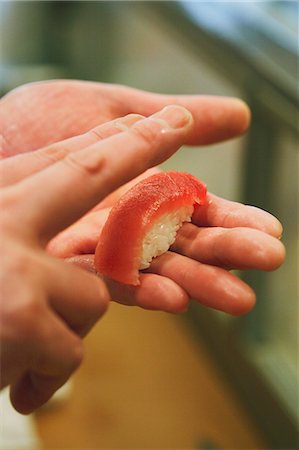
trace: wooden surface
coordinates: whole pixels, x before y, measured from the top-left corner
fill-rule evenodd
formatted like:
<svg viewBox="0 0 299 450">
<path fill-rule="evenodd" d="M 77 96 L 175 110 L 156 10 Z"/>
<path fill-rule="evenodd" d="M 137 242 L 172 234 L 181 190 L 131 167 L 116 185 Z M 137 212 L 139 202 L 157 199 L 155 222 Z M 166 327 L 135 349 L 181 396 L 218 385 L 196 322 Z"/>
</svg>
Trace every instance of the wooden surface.
<svg viewBox="0 0 299 450">
<path fill-rule="evenodd" d="M 43 409 L 36 415 L 37 425 L 46 450 L 129 449 L 183 449 L 187 450 L 212 448 L 223 449 L 267 449 L 229 385 L 221 378 L 203 344 L 194 337 L 181 318 L 162 313 L 144 311 L 112 304 L 107 314 L 86 340 L 86 355 L 84 363 L 75 376 L 71 396 L 61 404 Z"/>
</svg>

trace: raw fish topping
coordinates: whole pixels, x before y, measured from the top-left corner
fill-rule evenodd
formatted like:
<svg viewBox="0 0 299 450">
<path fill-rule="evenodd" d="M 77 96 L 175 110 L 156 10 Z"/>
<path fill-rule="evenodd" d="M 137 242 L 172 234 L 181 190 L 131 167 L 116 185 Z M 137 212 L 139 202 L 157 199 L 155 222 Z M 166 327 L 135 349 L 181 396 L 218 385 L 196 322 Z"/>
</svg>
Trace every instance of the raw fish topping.
<svg viewBox="0 0 299 450">
<path fill-rule="evenodd" d="M 166 252 L 173 243 L 177 232 L 184 222 L 191 220 L 195 205 L 204 205 L 206 197 L 206 188 L 205 184 L 190 174 L 179 172 L 161 172 L 145 179 L 138 183 L 121 197 L 112 209 L 103 229 L 97 246 L 95 258 L 95 265 L 98 272 L 121 283 L 136 285 L 140 284 L 138 270 L 148 268 L 152 259 Z"/>
</svg>

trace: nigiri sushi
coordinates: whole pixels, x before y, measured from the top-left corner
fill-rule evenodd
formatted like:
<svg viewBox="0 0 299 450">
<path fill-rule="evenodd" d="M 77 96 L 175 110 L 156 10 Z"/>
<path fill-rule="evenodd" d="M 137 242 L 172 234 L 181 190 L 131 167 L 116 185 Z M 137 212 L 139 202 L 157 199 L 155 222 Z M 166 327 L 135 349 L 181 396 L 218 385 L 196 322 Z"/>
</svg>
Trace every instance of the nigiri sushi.
<svg viewBox="0 0 299 450">
<path fill-rule="evenodd" d="M 152 259 L 166 252 L 175 240 L 177 232 L 184 222 L 190 221 L 196 204 L 203 205 L 206 199 L 206 185 L 189 173 L 170 171 L 155 174 L 139 182 L 123 195 L 113 207 L 103 228 L 97 246 L 95 254 L 95 266 L 97 271 L 105 276 L 122 283 L 132 285 L 140 284 L 138 271 L 149 267 Z"/>
</svg>

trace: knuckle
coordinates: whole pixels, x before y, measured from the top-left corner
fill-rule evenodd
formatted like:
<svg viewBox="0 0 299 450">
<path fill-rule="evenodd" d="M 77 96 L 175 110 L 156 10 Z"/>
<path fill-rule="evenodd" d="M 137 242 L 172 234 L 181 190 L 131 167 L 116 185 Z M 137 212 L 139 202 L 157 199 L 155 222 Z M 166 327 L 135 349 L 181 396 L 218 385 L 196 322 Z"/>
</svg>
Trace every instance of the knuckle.
<svg viewBox="0 0 299 450">
<path fill-rule="evenodd" d="M 81 174 L 85 178 L 86 176 L 90 177 L 98 173 L 102 169 L 106 162 L 105 157 L 99 153 L 95 150 L 91 149 L 91 152 L 81 152 L 83 151 L 73 152 L 69 153 L 63 160 L 64 164 L 65 164 L 73 170 L 75 170 Z"/>
<path fill-rule="evenodd" d="M 20 300 L 10 307 L 1 312 L 1 317 L 3 324 L 8 331 L 14 341 L 16 340 L 20 342 L 32 342 L 40 337 L 41 321 L 40 323 L 41 313 L 41 303 L 39 298 L 30 292 L 25 288 L 20 295 Z"/>
<path fill-rule="evenodd" d="M 21 339 L 28 340 L 33 336 L 37 336 L 43 309 L 45 304 L 43 297 L 37 287 L 36 281 L 38 276 L 36 272 L 36 266 L 26 251 L 14 242 L 9 241 L 5 247 L 0 250 L 5 255 L 5 259 L 0 276 L 1 306 L 1 321 L 7 330 L 10 330 L 15 339 Z"/>
<path fill-rule="evenodd" d="M 66 156 L 69 152 L 69 150 L 65 147 L 61 145 L 57 144 L 56 145 L 50 146 L 42 149 L 34 153 L 34 155 L 36 158 L 41 160 L 47 164 L 53 164 L 66 157 Z"/>
<path fill-rule="evenodd" d="M 89 130 L 87 134 L 93 137 L 94 137 L 96 142 L 99 141 L 103 140 L 105 137 L 105 136 L 102 130 L 101 131 L 102 125 L 99 126 L 94 128 L 90 130 Z"/>
<path fill-rule="evenodd" d="M 155 144 L 160 138 L 161 134 L 161 125 L 157 122 L 153 120 L 149 121 L 145 121 L 141 124 L 138 123 L 130 129 L 130 130 L 134 136 L 135 136 L 140 140 L 147 146 L 151 146 Z"/>
<path fill-rule="evenodd" d="M 30 285 L 29 281 L 34 275 L 35 270 L 33 262 L 29 253 L 24 249 L 17 249 L 20 250 L 15 253 L 15 258 L 10 258 L 10 268 L 17 277 L 19 277 L 21 283 L 25 283 L 24 290 L 24 294 L 27 294 L 27 288 L 26 290 L 27 285 Z"/>
<path fill-rule="evenodd" d="M 70 153 L 63 159 L 63 163 L 70 167 L 72 169 L 74 169 L 80 172 L 86 173 L 88 170 L 84 161 L 75 153 Z"/>
<path fill-rule="evenodd" d="M 109 305 L 110 297 L 107 289 L 105 284 L 100 280 L 98 280 L 98 293 L 97 298 L 94 299 L 93 304 L 93 309 L 94 317 L 97 319 L 101 317 L 107 310 Z"/>
<path fill-rule="evenodd" d="M 75 330 L 82 336 L 86 335 L 94 325 L 104 314 L 107 310 L 110 302 L 110 297 L 107 289 L 104 283 L 100 279 L 98 284 L 97 289 L 93 290 L 93 294 L 89 296 L 88 301 L 85 301 L 84 305 L 85 305 L 84 311 L 82 311 L 85 317 L 85 321 L 81 323 L 80 327 Z"/>
<path fill-rule="evenodd" d="M 5 187 L 2 191 L 0 197 L 0 208 L 1 212 L 0 217 L 0 232 L 1 236 L 7 235 L 7 237 L 15 235 L 15 237 L 20 236 L 24 236 L 24 234 L 28 234 L 31 236 L 32 232 L 31 228 L 29 229 L 24 225 L 30 223 L 31 219 L 29 216 L 24 215 L 24 204 L 25 202 L 24 193 L 21 186 L 17 185 L 13 186 Z M 5 240 L 2 237 L 1 241 Z"/>
<path fill-rule="evenodd" d="M 74 337 L 74 340 L 70 353 L 69 368 L 70 372 L 74 372 L 81 364 L 84 358 L 84 350 L 83 343 L 81 339 L 77 337 Z"/>
<path fill-rule="evenodd" d="M 6 243 L 2 246 L 0 245 L 1 252 L 4 257 L 1 273 L 1 279 L 3 282 L 3 287 L 6 297 L 14 297 L 14 303 L 19 299 L 24 303 L 30 302 L 37 297 L 37 283 L 40 273 L 37 269 L 41 262 L 39 256 L 32 253 L 24 246 L 15 240 L 8 238 Z"/>
<path fill-rule="evenodd" d="M 107 310 L 110 302 L 110 298 L 106 287 L 103 282 L 98 283 L 98 288 L 94 289 L 92 293 L 85 297 L 84 308 L 81 307 L 81 318 L 77 326 L 73 327 L 74 331 L 79 334 L 80 337 L 85 336 L 89 332 L 99 319 L 99 318 L 103 316 Z"/>
<path fill-rule="evenodd" d="M 23 198 L 22 194 L 20 190 L 13 187 L 6 187 L 2 192 L 0 197 L 1 219 L 2 221 L 6 216 L 10 217 L 12 209 L 15 213 L 16 207 L 18 207 L 22 203 L 23 199 Z"/>
<path fill-rule="evenodd" d="M 43 331 L 43 350 L 34 355 L 34 366 L 40 374 L 44 374 L 53 377 L 69 377 L 72 373 L 78 369 L 82 362 L 84 357 L 83 344 L 80 338 L 74 335 L 73 335 L 71 340 L 65 336 L 66 339 L 62 348 L 53 334 L 53 332 L 46 327 Z"/>
<path fill-rule="evenodd" d="M 41 317 L 43 316 L 42 312 L 44 304 L 38 296 L 33 293 L 28 288 L 28 295 L 23 296 L 23 300 L 21 304 L 18 305 L 18 309 L 15 313 L 15 318 L 17 322 L 18 328 L 23 335 L 30 340 L 30 337 L 34 339 L 39 337 L 41 326 Z"/>
</svg>

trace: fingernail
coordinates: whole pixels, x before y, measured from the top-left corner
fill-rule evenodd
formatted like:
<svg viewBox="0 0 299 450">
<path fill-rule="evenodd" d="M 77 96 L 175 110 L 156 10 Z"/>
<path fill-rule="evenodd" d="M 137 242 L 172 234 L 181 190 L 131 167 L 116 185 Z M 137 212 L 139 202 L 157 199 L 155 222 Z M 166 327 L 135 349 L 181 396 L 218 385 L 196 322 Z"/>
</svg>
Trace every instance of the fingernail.
<svg viewBox="0 0 299 450">
<path fill-rule="evenodd" d="M 183 128 L 190 125 L 193 121 L 192 113 L 182 106 L 178 105 L 170 105 L 167 106 L 157 113 L 153 114 L 150 118 L 158 121 L 166 128 L 176 129 Z"/>
</svg>

